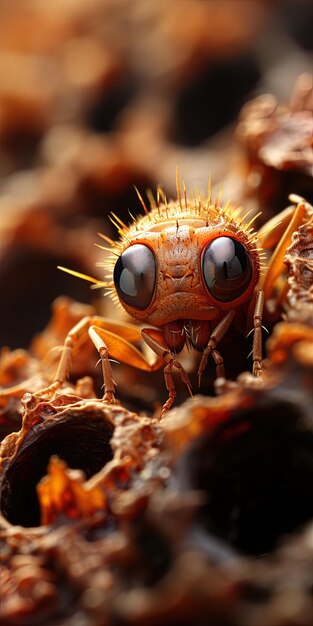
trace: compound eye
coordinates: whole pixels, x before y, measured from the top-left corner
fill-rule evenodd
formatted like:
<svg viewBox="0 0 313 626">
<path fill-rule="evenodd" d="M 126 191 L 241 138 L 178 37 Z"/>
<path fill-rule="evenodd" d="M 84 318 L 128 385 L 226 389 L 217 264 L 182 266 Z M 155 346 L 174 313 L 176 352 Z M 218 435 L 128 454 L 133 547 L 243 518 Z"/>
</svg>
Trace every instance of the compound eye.
<svg viewBox="0 0 313 626">
<path fill-rule="evenodd" d="M 134 244 L 125 250 L 118 259 L 114 268 L 114 282 L 116 290 L 121 302 L 139 310 L 143 310 L 147 308 L 152 299 L 154 292 L 156 277 L 156 266 L 155 257 L 150 248 L 142 244 Z"/>
<path fill-rule="evenodd" d="M 217 301 L 224 302 L 230 302 L 234 300 L 244 293 L 249 286 L 253 272 L 252 261 L 244 246 L 233 237 L 223 236 L 210 241 L 204 249 L 202 255 L 202 272 L 205 284 L 208 290 Z"/>
</svg>

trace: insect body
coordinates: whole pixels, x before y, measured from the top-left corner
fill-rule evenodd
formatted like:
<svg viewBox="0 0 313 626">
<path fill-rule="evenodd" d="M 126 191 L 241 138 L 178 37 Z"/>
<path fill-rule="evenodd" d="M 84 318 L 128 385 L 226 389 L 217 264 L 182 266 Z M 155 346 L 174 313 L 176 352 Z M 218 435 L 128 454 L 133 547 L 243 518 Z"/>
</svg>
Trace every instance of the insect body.
<svg viewBox="0 0 313 626">
<path fill-rule="evenodd" d="M 183 198 L 177 179 L 177 200 L 168 203 L 163 192 L 159 190 L 157 204 L 153 199 L 149 210 L 138 193 L 146 214 L 127 226 L 115 215 L 113 219 L 121 238 L 115 243 L 103 234 L 102 236 L 111 246 L 111 252 L 104 265 L 109 274 L 109 282 L 102 282 L 70 270 L 66 270 L 106 288 L 138 324 L 149 324 L 147 328 L 99 317 L 84 318 L 68 334 L 54 383 L 40 393 L 53 393 L 64 381 L 69 371 L 72 348 L 86 331 L 100 353 L 105 387 L 104 400 L 110 403 L 114 401 L 115 386 L 109 356 L 144 370 L 152 371 L 164 366 L 164 377 L 169 396 L 163 408 L 163 413 L 172 406 L 176 394 L 172 374 L 174 368 L 178 369 L 182 379 L 191 393 L 189 378 L 178 357 L 186 343 L 202 354 L 198 371 L 199 384 L 209 356 L 214 359 L 217 377 L 224 377 L 224 362 L 217 346 L 232 324 L 245 334 L 251 327 L 254 331 L 253 350 L 253 374 L 258 377 L 262 371 L 262 351 L 261 330 L 264 301 L 264 290 L 258 287 L 262 266 L 263 252 L 259 242 L 266 243 L 267 231 L 257 234 L 252 225 L 257 216 L 251 218 L 228 205 L 221 207 L 218 198 L 213 204 L 210 193 L 206 200 L 188 200 L 184 186 Z M 141 339 L 156 353 L 152 363 L 134 344 Z M 285 235 L 284 249 L 290 240 L 290 227 Z M 290 211 L 283 219 L 284 227 L 290 220 Z M 304 214 L 298 211 L 298 223 Z"/>
<path fill-rule="evenodd" d="M 170 378 L 173 366 L 179 367 L 182 375 L 186 378 L 175 357 L 180 353 L 186 343 L 203 354 L 198 373 L 199 383 L 210 352 L 216 364 L 216 376 L 224 376 L 223 360 L 216 347 L 232 323 L 242 328 L 244 316 L 243 311 L 254 297 L 255 287 L 259 279 L 261 262 L 255 234 L 249 232 L 250 224 L 243 221 L 239 230 L 234 218 L 235 212 L 228 207 L 222 209 L 218 206 L 199 202 L 195 204 L 187 200 L 184 204 L 179 201 L 161 205 L 137 223 L 138 231 L 132 227 L 125 232 L 126 242 L 122 240 L 118 259 L 113 267 L 114 284 L 120 302 L 129 314 L 141 322 L 149 323 L 160 330 L 142 329 L 142 338 L 158 356 L 168 361 L 165 371 L 167 385 L 172 399 L 174 392 Z M 255 356 L 255 374 L 261 370 L 261 356 L 258 350 Z"/>
</svg>

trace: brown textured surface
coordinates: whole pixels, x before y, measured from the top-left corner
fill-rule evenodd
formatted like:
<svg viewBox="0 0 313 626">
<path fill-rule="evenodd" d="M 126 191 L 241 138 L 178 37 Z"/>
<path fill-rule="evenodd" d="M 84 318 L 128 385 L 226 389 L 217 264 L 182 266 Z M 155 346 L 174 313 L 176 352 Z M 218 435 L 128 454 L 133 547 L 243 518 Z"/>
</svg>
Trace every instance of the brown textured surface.
<svg viewBox="0 0 313 626">
<path fill-rule="evenodd" d="M 295 234 L 291 245 L 287 251 L 285 262 L 288 268 L 288 278 L 289 290 L 287 295 L 288 301 L 288 307 L 287 316 L 290 321 L 300 321 L 313 326 L 313 210 L 311 205 L 307 205 L 307 220 L 299 229 Z"/>
<path fill-rule="evenodd" d="M 307 206 L 307 220 L 295 234 L 287 255 L 292 287 L 297 283 L 296 307 L 290 293 L 287 300 L 287 320 L 276 325 L 268 343 L 268 363 L 262 387 L 243 373 L 236 383 L 228 382 L 215 399 L 198 396 L 169 412 L 162 421 L 126 411 L 122 406 L 109 407 L 87 396 L 93 393 L 90 379 L 77 382 L 77 390 L 85 391 L 85 399 L 70 389 L 49 402 L 28 394 L 23 397 L 23 429 L 6 437 L 1 444 L 0 522 L 1 578 L 1 623 L 5 624 L 128 625 L 205 625 L 209 619 L 219 625 L 276 626 L 312 624 L 313 604 L 311 589 L 313 577 L 312 504 L 313 455 L 312 408 L 313 336 L 309 316 L 302 317 L 308 303 L 302 272 L 295 272 L 296 266 L 307 263 L 312 207 Z M 33 357 L 39 375 L 42 354 L 62 339 L 73 314 L 82 311 L 63 298 L 55 306 L 54 317 L 47 330 L 33 344 L 37 358 Z M 29 365 L 26 352 L 4 369 L 7 384 L 18 379 Z"/>
<path fill-rule="evenodd" d="M 296 189 L 299 194 L 312 202 L 313 198 L 313 145 L 312 141 L 313 133 L 313 83 L 311 74 L 304 74 L 297 79 L 289 104 L 280 104 L 272 94 L 262 95 L 249 102 L 243 107 L 237 130 L 237 134 L 244 147 L 247 159 L 248 186 L 246 192 L 250 189 L 252 194 L 257 193 L 259 205 L 269 214 L 284 208 L 286 197 Z"/>
<path fill-rule="evenodd" d="M 278 370 L 274 364 L 263 389 L 255 389 L 247 384 L 215 399 L 198 396 L 170 412 L 162 421 L 137 416 L 119 407 L 104 407 L 101 402 L 63 394 L 50 403 L 25 396 L 22 432 L 9 436 L 2 444 L 1 501 L 2 512 L 12 495 L 10 515 L 24 515 L 27 507 L 19 507 L 14 492 L 14 471 L 20 462 L 20 479 L 29 475 L 40 462 L 27 443 L 43 453 L 51 452 L 45 443 L 55 428 L 60 432 L 53 440 L 54 452 L 62 456 L 63 462 L 54 457 L 49 464 L 47 477 L 39 484 L 38 493 L 42 514 L 54 525 L 22 528 L 17 517 L 13 526 L 1 517 L 2 599 L 2 624 L 77 624 L 205 624 L 209 618 L 217 624 L 255 624 L 283 626 L 288 620 L 295 624 L 312 624 L 312 525 L 297 533 L 312 516 L 311 488 L 313 473 L 312 388 L 309 384 L 313 365 L 312 340 L 305 326 L 291 337 L 295 325 L 285 324 L 271 341 L 273 364 L 280 356 Z M 112 455 L 98 472 L 86 480 L 80 471 L 66 468 L 66 459 L 72 459 L 80 437 L 84 446 L 90 446 L 89 461 L 95 462 L 95 439 L 86 438 L 86 430 L 95 421 L 115 429 L 109 445 Z M 305 344 L 306 362 L 298 356 L 299 342 Z M 97 434 L 97 449 L 106 447 Z"/>
<path fill-rule="evenodd" d="M 310 66 L 310 54 L 293 39 L 287 65 L 280 50 L 289 45 L 293 23 L 291 3 L 284 3 L 280 15 L 289 20 L 288 38 L 281 39 L 282 27 L 272 30 L 276 4 L 261 0 L 237 2 L 97 0 L 45 3 L 34 0 L 11 0 L 1 4 L 0 35 L 0 236 L 1 242 L 0 291 L 5 294 L 0 311 L 1 344 L 0 375 L 0 626 L 243 626 L 313 626 L 313 507 L 312 500 L 313 452 L 312 207 L 307 203 L 306 219 L 295 234 L 285 258 L 289 289 L 280 321 L 269 327 L 263 383 L 253 380 L 247 371 L 248 340 L 232 335 L 223 346 L 229 363 L 235 353 L 233 379 L 216 386 L 217 397 L 207 397 L 214 390 L 204 381 L 203 394 L 184 402 L 185 392 L 179 389 L 176 408 L 159 421 L 160 407 L 165 400 L 163 373 L 143 374 L 128 366 L 115 365 L 120 404 L 108 407 L 99 400 L 102 383 L 95 350 L 87 340 L 74 351 L 70 380 L 51 402 L 31 395 L 51 382 L 66 333 L 82 317 L 97 310 L 111 317 L 117 314 L 108 299 L 55 269 L 60 264 L 104 279 L 96 264 L 105 254 L 93 246 L 98 231 L 117 237 L 107 215 L 112 210 L 129 223 L 128 206 L 135 215 L 140 209 L 132 185 L 136 184 L 141 192 L 161 181 L 172 197 L 177 163 L 188 186 L 206 188 L 209 171 L 217 191 L 223 179 L 224 195 L 262 213 L 263 222 L 287 205 L 290 191 L 312 202 L 312 83 L 306 73 L 300 78 L 288 104 L 287 86 Z M 238 111 L 254 89 L 261 95 L 273 85 L 275 95 L 259 97 L 243 107 L 235 137 L 228 123 L 236 123 Z M 304 17 L 302 3 L 297 3 L 296 16 Z"/>
</svg>

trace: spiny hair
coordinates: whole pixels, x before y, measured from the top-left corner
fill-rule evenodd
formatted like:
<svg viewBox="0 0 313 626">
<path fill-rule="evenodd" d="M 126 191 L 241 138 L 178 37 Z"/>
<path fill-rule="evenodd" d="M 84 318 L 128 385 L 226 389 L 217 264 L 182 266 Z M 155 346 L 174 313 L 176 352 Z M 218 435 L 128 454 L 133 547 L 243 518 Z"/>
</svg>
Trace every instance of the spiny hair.
<svg viewBox="0 0 313 626">
<path fill-rule="evenodd" d="M 145 214 L 135 217 L 129 212 L 131 223 L 127 224 L 117 215 L 112 212 L 109 217 L 120 238 L 116 241 L 101 233 L 97 233 L 110 247 L 96 244 L 95 245 L 108 253 L 104 261 L 98 262 L 96 266 L 105 268 L 106 274 L 102 280 L 62 267 L 58 268 L 68 273 L 91 282 L 93 288 L 106 288 L 109 295 L 118 302 L 113 280 L 113 270 L 117 259 L 136 237 L 142 233 L 149 231 L 153 225 L 162 224 L 165 228 L 176 223 L 176 228 L 188 220 L 198 220 L 203 222 L 205 226 L 220 226 L 232 233 L 239 235 L 242 242 L 253 256 L 261 274 L 264 273 L 265 267 L 264 263 L 265 253 L 259 245 L 259 236 L 253 225 L 261 214 L 260 212 L 252 216 L 253 209 L 244 213 L 242 207 L 233 205 L 229 200 L 224 206 L 221 206 L 222 187 L 214 200 L 212 196 L 212 190 L 211 179 L 209 179 L 207 196 L 203 198 L 199 193 L 195 193 L 191 196 L 187 195 L 186 186 L 183 180 L 181 189 L 178 172 L 176 169 L 176 184 L 177 196 L 176 200 L 167 200 L 166 194 L 162 187 L 158 185 L 155 198 L 150 188 L 146 193 L 149 202 L 148 207 L 137 187 L 134 187 Z"/>
</svg>

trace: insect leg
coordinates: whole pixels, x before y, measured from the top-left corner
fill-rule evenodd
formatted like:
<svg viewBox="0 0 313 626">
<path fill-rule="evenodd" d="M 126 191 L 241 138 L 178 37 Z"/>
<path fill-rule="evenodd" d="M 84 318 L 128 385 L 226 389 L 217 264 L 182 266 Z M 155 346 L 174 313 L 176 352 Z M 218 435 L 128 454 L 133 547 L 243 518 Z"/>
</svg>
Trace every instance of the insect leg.
<svg viewBox="0 0 313 626">
<path fill-rule="evenodd" d="M 264 292 L 261 290 L 257 292 L 253 320 L 254 329 L 253 344 L 253 348 L 252 352 L 253 356 L 253 375 L 257 377 L 261 375 L 262 369 L 262 320 L 264 304 Z"/>
<path fill-rule="evenodd" d="M 104 393 L 103 400 L 109 404 L 114 403 L 114 397 L 116 385 L 109 360 L 109 353 L 108 348 L 105 342 L 99 334 L 99 330 L 97 326 L 91 326 L 88 331 L 88 333 L 93 343 L 98 351 L 100 355 L 102 367 L 102 371 L 104 384 Z"/>
<path fill-rule="evenodd" d="M 216 367 L 216 378 L 224 378 L 225 376 L 225 370 L 223 357 L 221 355 L 217 350 L 212 350 L 212 356 L 214 360 Z"/>
<path fill-rule="evenodd" d="M 172 405 L 176 394 L 172 377 L 173 366 L 177 368 L 180 374 L 182 380 L 186 385 L 191 396 L 192 392 L 190 381 L 188 375 L 180 362 L 168 349 L 162 334 L 160 331 L 153 329 L 143 329 L 141 332 L 143 339 L 147 344 L 157 355 L 163 359 L 166 364 L 164 371 L 165 383 L 169 393 L 169 399 L 164 405 L 162 411 L 162 416 Z"/>
<path fill-rule="evenodd" d="M 107 325 L 106 320 L 102 320 L 99 318 L 96 322 L 97 335 L 102 339 L 108 350 L 109 355 L 115 359 L 124 363 L 145 371 L 156 371 L 162 366 L 163 362 L 162 358 L 154 359 L 154 361 L 150 362 L 147 356 L 140 351 L 136 346 L 132 344 L 130 340 L 124 338 L 122 325 L 118 334 L 107 329 Z M 136 331 L 137 335 L 135 340 L 142 339 L 140 330 L 137 326 Z M 129 335 L 129 328 L 127 328 L 125 333 L 128 338 Z"/>
<path fill-rule="evenodd" d="M 264 250 L 274 248 L 279 242 L 290 222 L 294 214 L 295 210 L 295 206 L 290 206 L 285 209 L 266 222 L 258 231 L 257 237 L 260 244 Z"/>
<path fill-rule="evenodd" d="M 93 318 L 94 323 L 89 329 L 89 335 L 100 355 L 101 359 L 105 391 L 103 400 L 113 404 L 116 384 L 114 380 L 109 358 L 110 356 L 123 362 L 124 363 L 145 371 L 154 371 L 160 368 L 162 363 L 162 359 L 156 359 L 153 363 L 149 363 L 146 356 L 135 346 L 131 344 L 130 340 L 124 338 L 124 335 L 128 338 L 135 340 L 141 339 L 140 329 L 134 325 L 126 324 L 124 328 L 122 323 L 118 325 L 103 318 Z M 120 333 L 118 334 L 107 329 L 107 325 Z"/>
<path fill-rule="evenodd" d="M 173 366 L 173 362 L 170 362 L 165 366 L 164 371 L 164 378 L 166 387 L 169 393 L 169 397 L 167 401 L 165 403 L 162 408 L 162 415 L 172 407 L 174 401 L 176 396 L 176 392 L 175 388 L 172 374 Z"/>
<path fill-rule="evenodd" d="M 73 349 L 82 338 L 87 334 L 91 321 L 93 318 L 89 316 L 86 316 L 79 321 L 69 332 L 66 337 L 63 348 L 62 354 L 54 380 L 49 386 L 35 393 L 34 396 L 45 396 L 52 397 L 55 392 L 60 388 L 65 381 L 70 370 L 72 353 Z"/>
<path fill-rule="evenodd" d="M 235 310 L 230 310 L 225 316 L 217 325 L 211 334 L 209 341 L 206 347 L 203 352 L 202 356 L 198 370 L 198 384 L 200 387 L 202 374 L 207 364 L 208 359 L 209 355 L 214 352 L 217 345 L 227 332 L 233 321 L 235 314 Z M 212 355 L 216 364 L 216 376 L 218 377 L 221 370 L 221 364 L 218 357 L 222 358 L 220 354 L 216 352 L 215 357 Z"/>
<path fill-rule="evenodd" d="M 51 398 L 54 394 L 64 383 L 70 371 L 73 351 L 89 334 L 93 342 L 100 352 L 104 379 L 106 388 L 105 395 L 108 402 L 113 401 L 115 386 L 110 364 L 106 354 L 125 363 L 146 371 L 155 371 L 161 367 L 164 359 L 158 358 L 151 362 L 132 342 L 142 341 L 141 332 L 139 327 L 133 324 L 116 321 L 94 315 L 84 317 L 70 330 L 65 339 L 59 364 L 53 382 L 46 387 L 35 392 L 35 396 Z M 18 385 L 0 391 L 0 402 L 4 398 L 11 396 L 21 397 L 33 384 L 33 379 L 31 378 Z"/>
<path fill-rule="evenodd" d="M 302 223 L 305 215 L 306 208 L 304 202 L 298 204 L 293 214 L 293 216 L 290 222 L 278 244 L 271 258 L 263 284 L 263 288 L 265 299 L 267 309 L 274 308 L 276 297 L 274 303 L 272 298 L 273 292 L 280 274 L 282 273 L 283 267 L 283 261 L 287 248 L 291 242 L 292 235 Z"/>
</svg>

